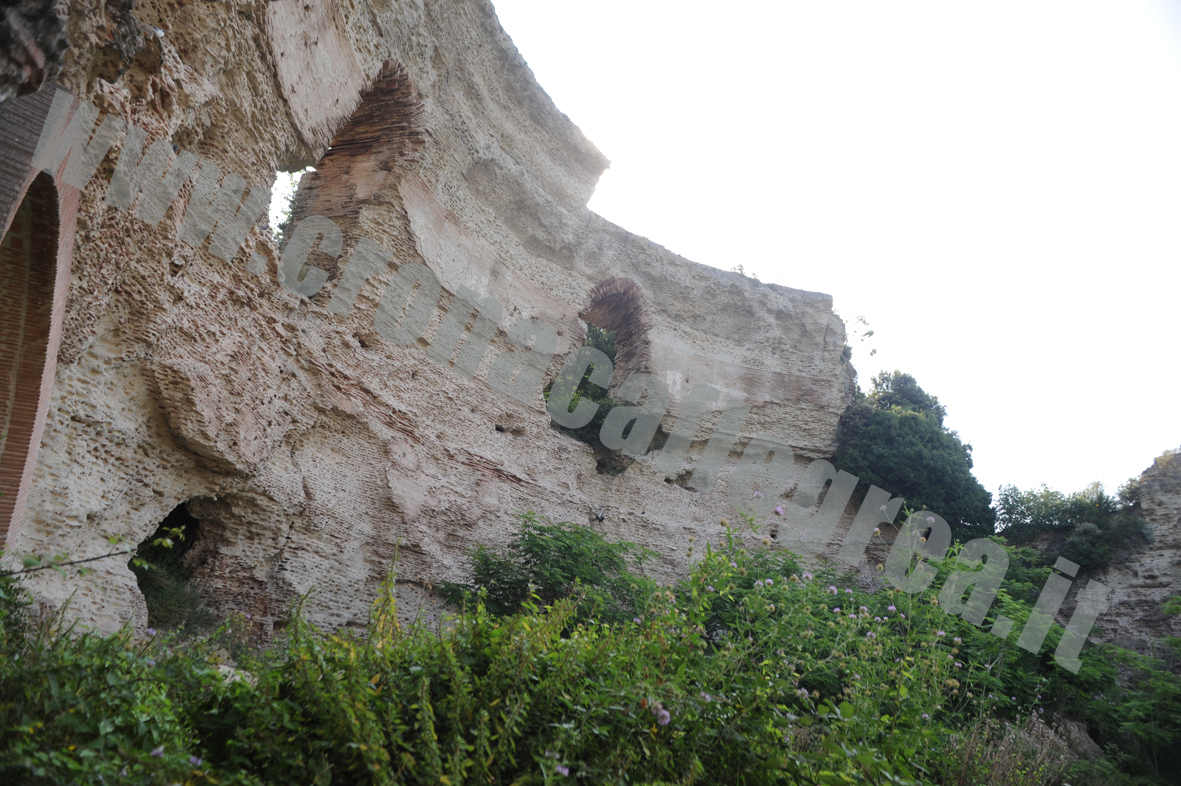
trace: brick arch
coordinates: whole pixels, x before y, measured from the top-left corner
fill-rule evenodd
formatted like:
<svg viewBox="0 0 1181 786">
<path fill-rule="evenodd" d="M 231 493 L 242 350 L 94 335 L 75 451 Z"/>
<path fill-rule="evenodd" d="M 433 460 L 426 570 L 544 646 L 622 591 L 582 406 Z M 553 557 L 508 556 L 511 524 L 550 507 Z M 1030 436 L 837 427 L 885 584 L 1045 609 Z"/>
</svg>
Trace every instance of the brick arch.
<svg viewBox="0 0 1181 786">
<path fill-rule="evenodd" d="M 4 229 L 0 245 L 0 493 L 0 546 L 11 540 L 19 524 L 32 476 L 52 389 L 69 277 L 79 191 L 56 178 L 32 169 L 30 164 L 55 88 L 51 88 L 4 104 L 0 109 L 0 220 Z"/>
<path fill-rule="evenodd" d="M 316 170 L 301 179 L 292 206 L 292 218 L 296 221 L 311 215 L 321 215 L 333 218 L 353 218 L 373 194 L 397 181 L 398 175 L 394 170 L 417 163 L 426 134 L 422 124 L 424 108 L 404 67 L 391 60 L 386 61 L 371 87 L 362 94 L 358 107 L 333 135 L 328 149 L 315 166 Z"/>
<path fill-rule="evenodd" d="M 652 326 L 648 308 L 640 288 L 634 281 L 624 278 L 609 278 L 592 288 L 587 298 L 588 306 L 578 313 L 580 318 L 602 329 L 614 332 L 616 349 L 615 372 L 613 376 L 613 389 L 634 373 L 650 373 L 651 355 L 649 332 Z"/>
</svg>

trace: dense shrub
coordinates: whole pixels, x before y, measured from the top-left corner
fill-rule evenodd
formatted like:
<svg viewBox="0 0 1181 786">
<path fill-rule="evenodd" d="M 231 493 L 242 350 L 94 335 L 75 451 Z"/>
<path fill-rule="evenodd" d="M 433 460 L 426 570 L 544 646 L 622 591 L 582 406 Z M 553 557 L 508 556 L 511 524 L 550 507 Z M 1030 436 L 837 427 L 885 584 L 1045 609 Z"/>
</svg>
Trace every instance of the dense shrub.
<svg viewBox="0 0 1181 786">
<path fill-rule="evenodd" d="M 1145 543 L 1147 538 L 1145 526 L 1136 509 L 1137 485 L 1135 479 L 1122 486 L 1118 498 L 1105 493 L 1101 484 L 1093 483 L 1082 491 L 1067 495 L 1043 486 L 1036 490 L 1022 491 L 1013 486 L 1002 487 L 996 505 L 1001 534 L 1012 543 L 1027 543 L 1043 537 L 1047 540 L 1040 548 L 1048 565 L 1061 555 L 1084 567 L 1098 568 L 1107 565 L 1118 549 Z"/>
<path fill-rule="evenodd" d="M 992 534 L 996 515 L 991 507 L 991 496 L 972 474 L 971 446 L 962 442 L 957 433 L 944 428 L 945 409 L 936 398 L 923 391 L 912 376 L 896 371 L 891 374 L 884 372 L 873 378 L 873 391 L 859 397 L 842 416 L 838 432 L 838 448 L 833 461 L 837 467 L 859 477 L 863 489 L 876 485 L 906 499 L 908 506 L 916 510 L 926 509 L 940 514 L 949 524 L 955 537 L 964 540 Z"/>
<path fill-rule="evenodd" d="M 444 583 L 445 598 L 457 605 L 475 601 L 478 595 L 490 614 L 505 615 L 519 612 L 524 604 L 534 600 L 548 606 L 574 593 L 579 597 L 572 620 L 578 622 L 594 618 L 609 623 L 626 622 L 641 614 L 655 588 L 653 583 L 637 573 L 655 554 L 630 542 L 610 543 L 588 527 L 567 523 L 554 523 L 527 513 L 522 516 L 517 536 L 506 550 L 498 551 L 481 545 L 472 554 L 472 578 L 470 583 Z"/>
<path fill-rule="evenodd" d="M 1077 676 L 1052 665 L 1058 627 L 1037 655 L 939 609 L 935 597 L 953 562 L 946 560 L 930 589 L 913 596 L 892 590 L 867 595 L 833 569 L 804 570 L 792 555 L 730 532 L 720 543 L 706 544 L 687 579 L 644 595 L 633 619 L 610 623 L 586 619 L 589 586 L 570 583 L 564 550 L 529 546 L 537 561 L 526 572 L 542 580 L 516 613 L 491 613 L 487 584 L 441 629 L 398 624 L 390 580 L 375 602 L 369 628 L 358 636 L 317 630 L 296 606 L 283 636 L 265 649 L 254 644 L 248 619 L 236 616 L 211 635 L 183 642 L 161 634 L 136 643 L 128 632 L 101 638 L 29 618 L 19 586 L 12 577 L 0 577 L 0 782 L 427 784 L 631 783 L 820 784 L 848 783 L 1051 784 L 1069 761 L 1062 741 L 1044 722 L 1056 709 L 1084 715 L 1126 758 L 1120 778 L 1142 775 L 1169 777 L 1169 753 L 1178 743 L 1178 679 L 1157 661 L 1133 659 L 1115 648 L 1089 648 Z M 618 545 L 587 538 L 572 525 L 548 525 L 527 517 L 524 528 L 556 527 L 610 580 L 620 578 Z M 1049 569 L 1029 564 L 1016 571 L 1022 583 L 1003 588 L 992 611 L 1015 619 L 1014 640 L 1031 607 L 1017 596 L 1042 580 Z M 554 596 L 567 586 L 575 593 L 542 609 L 540 591 Z M 226 680 L 227 660 L 240 670 Z"/>
</svg>

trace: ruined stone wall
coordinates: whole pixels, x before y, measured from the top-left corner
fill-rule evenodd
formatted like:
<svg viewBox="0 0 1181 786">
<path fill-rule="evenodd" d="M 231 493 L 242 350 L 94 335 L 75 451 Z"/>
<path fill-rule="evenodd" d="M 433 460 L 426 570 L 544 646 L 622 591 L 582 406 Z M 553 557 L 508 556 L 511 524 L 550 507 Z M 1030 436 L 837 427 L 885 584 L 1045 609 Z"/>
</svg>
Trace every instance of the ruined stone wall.
<svg viewBox="0 0 1181 786">
<path fill-rule="evenodd" d="M 520 510 L 593 525 L 612 538 L 626 538 L 661 552 L 660 574 L 683 572 L 688 535 L 713 537 L 729 508 L 725 472 L 709 494 L 685 488 L 681 473 L 657 471 L 653 452 L 617 475 L 601 473 L 593 449 L 552 428 L 540 391 L 526 404 L 490 389 L 486 372 L 507 345 L 504 330 L 522 319 L 537 318 L 557 329 L 559 345 L 546 379 L 583 340 L 587 318 L 622 335 L 616 387 L 629 371 L 647 371 L 667 384 L 674 400 L 663 429 L 671 431 L 681 400 L 695 384 L 709 384 L 753 406 L 731 460 L 751 434 L 771 433 L 792 444 L 798 461 L 831 455 L 837 422 L 852 393 L 853 372 L 843 355 L 845 332 L 828 296 L 765 284 L 690 262 L 593 214 L 585 206 L 607 161 L 551 103 L 483 0 L 182 2 L 139 0 L 131 11 L 96 1 L 70 4 L 66 65 L 58 80 L 78 97 L 266 188 L 277 169 L 319 168 L 301 186 L 295 212 L 330 217 L 344 232 L 340 258 L 314 253 L 309 261 L 328 275 L 322 291 L 305 299 L 280 284 L 279 254 L 270 231 L 258 224 L 231 263 L 178 239 L 192 181 L 155 227 L 104 202 L 122 136 L 82 195 L 56 376 L 26 509 L 8 539 L 14 551 L 89 557 L 107 552 L 111 534 L 137 544 L 181 502 L 201 521 L 200 537 L 188 556 L 197 583 L 220 610 L 248 611 L 266 633 L 295 597 L 317 587 L 307 607 L 312 620 L 327 625 L 363 625 L 370 600 L 399 548 L 403 593 L 463 574 L 464 553 L 478 543 L 504 543 Z M 122 560 L 104 560 L 81 581 L 40 574 L 32 586 L 48 602 L 72 597 L 75 614 L 104 628 L 147 620 L 143 599 Z M 376 311 L 394 271 L 414 261 L 429 266 L 444 288 L 422 340 L 396 347 L 373 328 Z M 430 347 L 461 287 L 495 298 L 504 308 L 492 346 L 472 377 Z M 391 263 L 363 283 L 346 313 L 328 308 L 364 238 L 390 251 Z M 699 461 L 709 422 L 689 450 L 685 471 Z M 709 156 L 693 166 L 724 166 L 724 158 Z"/>
</svg>

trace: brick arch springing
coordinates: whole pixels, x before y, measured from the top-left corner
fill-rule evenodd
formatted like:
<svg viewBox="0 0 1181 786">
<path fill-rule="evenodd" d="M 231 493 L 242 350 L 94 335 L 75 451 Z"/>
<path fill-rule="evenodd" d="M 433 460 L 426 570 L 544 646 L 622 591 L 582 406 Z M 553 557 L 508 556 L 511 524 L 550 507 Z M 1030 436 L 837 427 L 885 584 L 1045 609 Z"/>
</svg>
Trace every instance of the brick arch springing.
<svg viewBox="0 0 1181 786">
<path fill-rule="evenodd" d="M 588 306 L 579 313 L 580 318 L 602 329 L 614 332 L 616 349 L 615 370 L 612 381 L 613 390 L 633 373 L 649 373 L 651 360 L 649 332 L 652 326 L 647 305 L 638 285 L 633 280 L 622 278 L 611 278 L 601 282 L 590 291 L 587 298 Z"/>
<path fill-rule="evenodd" d="M 0 272 L 0 493 L 0 547 L 11 540 L 20 521 L 35 465 L 56 370 L 56 362 L 67 295 L 79 197 L 79 190 L 60 181 L 60 170 L 54 178 L 31 168 L 31 160 L 57 85 L 0 105 Z"/>
<path fill-rule="evenodd" d="M 18 208 L 0 244 L 0 492 L 0 533 L 6 533 L 21 494 L 22 481 L 28 468 L 35 432 L 52 318 L 58 235 L 58 204 L 56 188 L 51 178 L 41 173 L 33 180 Z"/>
</svg>

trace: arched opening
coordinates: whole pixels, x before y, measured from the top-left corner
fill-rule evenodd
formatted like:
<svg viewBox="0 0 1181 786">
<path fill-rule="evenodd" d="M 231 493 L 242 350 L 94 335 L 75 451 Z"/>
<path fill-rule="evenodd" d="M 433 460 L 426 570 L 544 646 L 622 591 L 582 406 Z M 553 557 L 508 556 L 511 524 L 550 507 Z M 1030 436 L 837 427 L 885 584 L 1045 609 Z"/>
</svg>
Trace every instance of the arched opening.
<svg viewBox="0 0 1181 786">
<path fill-rule="evenodd" d="M 201 535 L 200 523 L 189 510 L 187 503 L 183 503 L 172 510 L 163 520 L 155 532 L 139 544 L 134 558 L 127 565 L 134 573 L 148 609 L 148 626 L 164 629 L 182 628 L 188 632 L 200 631 L 213 625 L 214 616 L 191 581 L 192 567 L 186 559 Z"/>
<path fill-rule="evenodd" d="M 0 244 L 0 495 L 0 545 L 4 541 L 20 509 L 39 438 L 37 421 L 47 363 L 54 309 L 54 291 L 57 268 L 59 229 L 58 193 L 52 177 L 40 173 L 31 182 Z"/>
<path fill-rule="evenodd" d="M 315 164 L 291 175 L 283 171 L 276 172 L 276 196 L 285 191 L 284 196 L 272 203 L 272 228 L 281 252 L 294 225 L 308 216 L 322 215 L 338 222 L 346 238 L 365 237 L 356 225 L 361 210 L 375 194 L 395 183 L 401 176 L 399 170 L 417 162 L 426 135 L 422 124 L 424 108 L 406 70 L 395 61 L 386 61 L 370 88 L 362 93 L 359 106 L 333 135 L 326 152 Z M 331 278 L 338 274 L 337 259 L 317 249 L 309 255 L 307 264 L 325 270 Z M 324 289 L 318 297 L 329 298 L 332 290 Z"/>
<path fill-rule="evenodd" d="M 612 394 L 632 374 L 650 371 L 650 340 L 648 335 L 652 325 L 642 293 L 635 282 L 625 278 L 611 278 L 600 283 L 591 290 L 587 298 L 588 306 L 579 313 L 579 317 L 588 323 L 612 334 L 615 349 L 614 372 L 611 390 Z"/>
<path fill-rule="evenodd" d="M 582 428 L 568 429 L 554 425 L 558 430 L 591 446 L 595 451 L 597 471 L 601 474 L 614 475 L 622 474 L 634 461 L 620 452 L 608 449 L 601 442 L 599 433 L 607 415 L 616 404 L 615 392 L 630 375 L 649 371 L 650 354 L 648 333 L 651 326 L 640 290 L 633 281 L 613 277 L 601 283 L 591 290 L 588 299 L 589 306 L 578 314 L 587 324 L 587 334 L 583 344 L 599 350 L 612 360 L 614 371 L 610 388 L 605 391 L 589 381 L 593 366 L 587 370 L 578 384 L 576 395 L 593 401 L 599 405 L 594 418 Z M 667 434 L 659 430 L 647 450 L 659 449 L 667 439 Z M 552 382 L 543 392 L 547 397 L 553 386 Z M 624 437 L 630 432 L 630 424 L 624 431 Z"/>
</svg>

